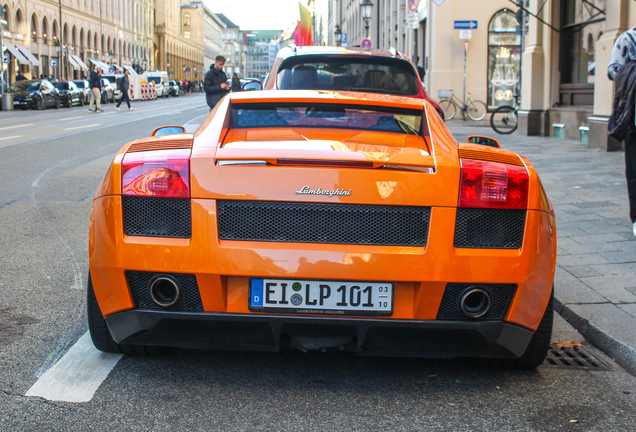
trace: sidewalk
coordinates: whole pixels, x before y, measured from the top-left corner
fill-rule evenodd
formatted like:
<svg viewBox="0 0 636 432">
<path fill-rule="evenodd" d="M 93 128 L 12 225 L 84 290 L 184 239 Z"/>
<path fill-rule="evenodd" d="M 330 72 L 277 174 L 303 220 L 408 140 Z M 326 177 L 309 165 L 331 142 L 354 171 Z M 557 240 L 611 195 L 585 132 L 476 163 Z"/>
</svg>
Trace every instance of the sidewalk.
<svg viewBox="0 0 636 432">
<path fill-rule="evenodd" d="M 459 142 L 465 142 L 468 135 L 485 135 L 498 139 L 503 149 L 520 153 L 530 161 L 537 171 L 555 209 L 557 221 L 558 253 L 555 280 L 555 309 L 592 343 L 604 351 L 631 374 L 636 375 L 636 242 L 629 217 L 624 158 L 624 152 L 606 153 L 588 149 L 580 142 L 552 138 L 497 135 L 485 121 L 479 123 L 451 120 L 449 127 Z"/>
</svg>

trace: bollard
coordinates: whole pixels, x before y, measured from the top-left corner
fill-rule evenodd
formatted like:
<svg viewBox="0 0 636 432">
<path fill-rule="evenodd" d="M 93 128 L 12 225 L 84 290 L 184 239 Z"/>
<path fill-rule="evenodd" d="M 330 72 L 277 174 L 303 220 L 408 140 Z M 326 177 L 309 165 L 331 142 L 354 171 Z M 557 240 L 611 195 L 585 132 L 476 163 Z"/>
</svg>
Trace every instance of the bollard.
<svg viewBox="0 0 636 432">
<path fill-rule="evenodd" d="M 5 111 L 10 111 L 14 109 L 13 104 L 13 93 L 3 93 L 2 96 L 2 110 Z"/>
</svg>

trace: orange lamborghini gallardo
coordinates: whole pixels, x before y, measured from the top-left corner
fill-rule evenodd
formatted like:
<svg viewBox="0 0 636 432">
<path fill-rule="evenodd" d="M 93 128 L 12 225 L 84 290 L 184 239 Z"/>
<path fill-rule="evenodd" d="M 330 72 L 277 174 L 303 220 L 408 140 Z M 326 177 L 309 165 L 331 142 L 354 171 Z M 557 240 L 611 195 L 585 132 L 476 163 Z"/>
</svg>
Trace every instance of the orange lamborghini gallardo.
<svg viewBox="0 0 636 432">
<path fill-rule="evenodd" d="M 532 368 L 542 363 L 550 342 L 553 315 L 552 296 L 556 254 L 556 222 L 551 204 L 532 165 L 520 155 L 482 144 L 458 144 L 427 100 L 370 93 L 283 90 L 231 94 L 222 100 L 193 135 L 178 127 L 159 129 L 150 137 L 130 142 L 120 150 L 95 195 L 90 220 L 90 275 L 88 287 L 88 321 L 93 343 L 103 352 L 154 353 L 168 346 L 226 350 L 341 349 L 362 355 L 484 358 L 496 365 Z M 471 141 L 493 144 L 494 140 L 478 138 Z"/>
</svg>

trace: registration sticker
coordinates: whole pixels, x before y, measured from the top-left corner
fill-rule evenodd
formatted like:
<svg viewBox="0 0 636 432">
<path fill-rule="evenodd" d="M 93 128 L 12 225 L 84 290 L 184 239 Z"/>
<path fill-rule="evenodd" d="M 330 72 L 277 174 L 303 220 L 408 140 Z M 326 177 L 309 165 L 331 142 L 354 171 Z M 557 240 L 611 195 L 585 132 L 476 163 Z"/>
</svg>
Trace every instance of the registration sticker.
<svg viewBox="0 0 636 432">
<path fill-rule="evenodd" d="M 387 316 L 392 314 L 394 284 L 389 282 L 336 281 L 250 278 L 250 310 L 259 311 L 304 314 L 337 315 L 356 315 Z"/>
</svg>

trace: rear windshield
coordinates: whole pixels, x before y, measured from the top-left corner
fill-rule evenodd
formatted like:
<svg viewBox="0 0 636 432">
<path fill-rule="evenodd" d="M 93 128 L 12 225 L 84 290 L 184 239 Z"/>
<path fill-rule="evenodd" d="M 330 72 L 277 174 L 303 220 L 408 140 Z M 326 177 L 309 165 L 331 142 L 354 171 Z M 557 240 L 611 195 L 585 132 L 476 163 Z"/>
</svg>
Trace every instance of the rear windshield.
<svg viewBox="0 0 636 432">
<path fill-rule="evenodd" d="M 77 87 L 81 88 L 85 88 L 86 87 L 85 82 L 86 81 L 81 80 L 79 81 L 73 81 L 77 86 Z"/>
<path fill-rule="evenodd" d="M 148 82 L 152 82 L 156 84 L 160 84 L 161 82 L 161 78 L 159 77 L 148 77 Z"/>
<path fill-rule="evenodd" d="M 414 135 L 429 135 L 423 131 L 422 118 L 423 110 L 398 109 L 382 107 L 362 106 L 335 104 L 234 104 L 232 110 L 233 128 L 301 127 L 367 130 Z"/>
<path fill-rule="evenodd" d="M 69 84 L 67 83 L 57 83 L 55 86 L 55 88 L 63 90 L 68 90 L 69 88 Z"/>
<path fill-rule="evenodd" d="M 384 93 L 407 96 L 417 96 L 420 90 L 419 78 L 411 64 L 404 60 L 389 58 L 366 58 L 335 56 L 313 56 L 309 58 L 301 56 L 291 58 L 284 62 L 279 69 L 277 79 L 279 89 L 332 90 Z"/>
</svg>

